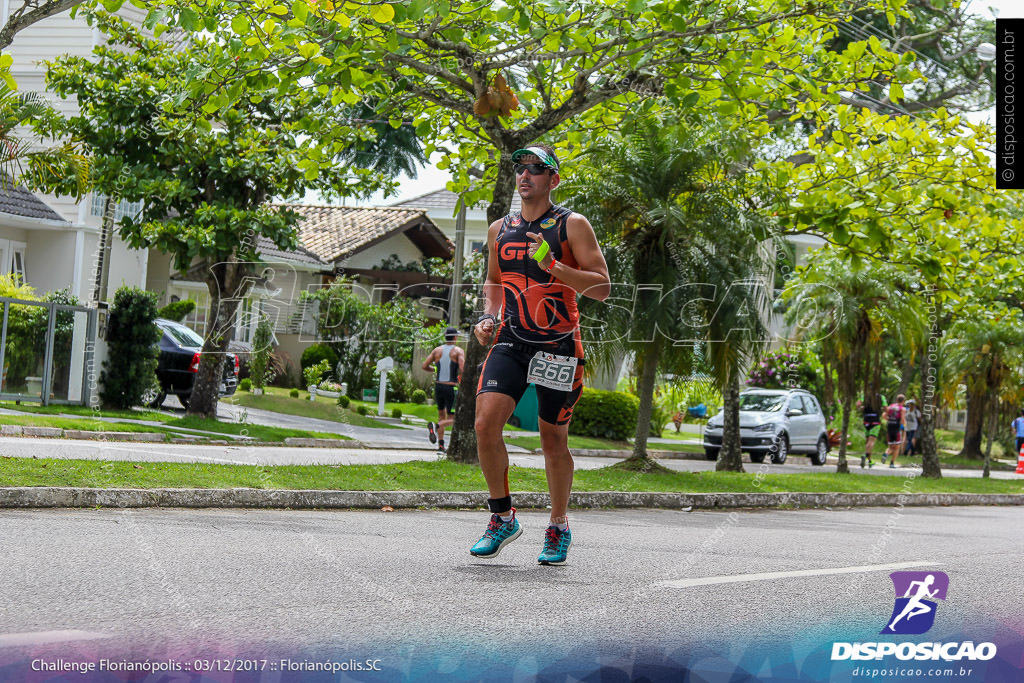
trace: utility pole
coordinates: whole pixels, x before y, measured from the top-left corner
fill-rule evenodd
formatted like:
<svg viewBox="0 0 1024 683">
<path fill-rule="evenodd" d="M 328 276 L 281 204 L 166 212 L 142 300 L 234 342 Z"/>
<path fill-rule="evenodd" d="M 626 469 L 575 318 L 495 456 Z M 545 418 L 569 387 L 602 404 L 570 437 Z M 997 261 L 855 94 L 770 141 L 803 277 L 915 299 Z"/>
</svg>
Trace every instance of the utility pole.
<svg viewBox="0 0 1024 683">
<path fill-rule="evenodd" d="M 461 286 L 463 274 L 465 234 L 466 208 L 461 193 L 458 202 L 458 211 L 455 230 L 456 236 L 452 283 L 449 300 L 449 325 L 457 329 L 461 319 Z"/>
</svg>

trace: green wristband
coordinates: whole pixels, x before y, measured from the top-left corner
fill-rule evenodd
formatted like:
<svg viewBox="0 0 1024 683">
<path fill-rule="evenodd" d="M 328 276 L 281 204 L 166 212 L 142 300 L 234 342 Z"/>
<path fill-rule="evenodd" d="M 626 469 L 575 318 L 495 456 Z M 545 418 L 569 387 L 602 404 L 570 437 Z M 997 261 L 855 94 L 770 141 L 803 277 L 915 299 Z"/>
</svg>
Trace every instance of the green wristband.
<svg viewBox="0 0 1024 683">
<path fill-rule="evenodd" d="M 545 240 L 539 247 L 535 253 L 532 258 L 539 263 L 546 257 L 550 250 L 549 244 Z"/>
</svg>

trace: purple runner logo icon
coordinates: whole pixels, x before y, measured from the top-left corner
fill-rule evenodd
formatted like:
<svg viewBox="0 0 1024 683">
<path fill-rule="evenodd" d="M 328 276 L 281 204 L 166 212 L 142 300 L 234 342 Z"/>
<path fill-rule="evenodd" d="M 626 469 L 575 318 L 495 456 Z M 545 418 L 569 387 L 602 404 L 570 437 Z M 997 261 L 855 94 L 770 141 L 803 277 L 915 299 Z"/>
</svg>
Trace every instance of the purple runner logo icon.
<svg viewBox="0 0 1024 683">
<path fill-rule="evenodd" d="M 879 633 L 884 634 L 895 634 L 914 635 L 926 633 L 933 625 L 937 607 L 936 600 L 946 600 L 949 583 L 949 577 L 942 571 L 897 571 L 889 575 L 894 585 L 896 598 L 894 608 L 886 627 Z"/>
</svg>

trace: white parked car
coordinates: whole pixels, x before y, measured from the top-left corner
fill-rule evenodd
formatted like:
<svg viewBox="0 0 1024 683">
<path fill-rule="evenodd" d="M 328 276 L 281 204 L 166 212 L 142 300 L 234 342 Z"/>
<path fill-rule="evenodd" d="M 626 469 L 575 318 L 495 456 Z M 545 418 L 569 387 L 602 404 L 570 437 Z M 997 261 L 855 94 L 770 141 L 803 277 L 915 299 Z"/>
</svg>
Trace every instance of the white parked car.
<svg viewBox="0 0 1024 683">
<path fill-rule="evenodd" d="M 817 399 L 805 390 L 747 389 L 739 395 L 741 449 L 748 453 L 752 462 L 760 463 L 769 455 L 772 463 L 783 464 L 790 453 L 808 454 L 813 465 L 822 465 L 826 463 L 829 447 L 825 417 Z M 723 415 L 721 411 L 709 419 L 704 435 L 704 447 L 707 459 L 716 460 L 722 444 Z"/>
</svg>

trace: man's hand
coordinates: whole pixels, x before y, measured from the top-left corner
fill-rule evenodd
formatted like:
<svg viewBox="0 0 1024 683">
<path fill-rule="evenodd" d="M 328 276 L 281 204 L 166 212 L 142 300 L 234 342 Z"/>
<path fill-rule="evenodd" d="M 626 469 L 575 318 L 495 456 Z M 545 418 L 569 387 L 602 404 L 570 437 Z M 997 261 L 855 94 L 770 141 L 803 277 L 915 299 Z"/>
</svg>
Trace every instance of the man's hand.
<svg viewBox="0 0 1024 683">
<path fill-rule="evenodd" d="M 491 343 L 495 330 L 495 324 L 493 319 L 487 318 L 477 323 L 473 328 L 474 335 L 479 343 L 483 346 L 487 346 Z"/>
<path fill-rule="evenodd" d="M 533 258 L 537 251 L 545 241 L 541 234 L 529 232 L 525 234 L 534 242 L 528 246 L 528 257 Z M 551 265 L 553 258 L 549 251 L 539 263 L 540 267 L 545 270 Z"/>
</svg>

